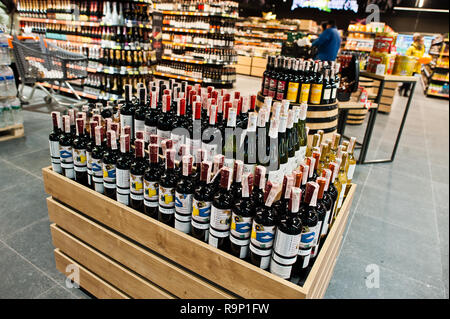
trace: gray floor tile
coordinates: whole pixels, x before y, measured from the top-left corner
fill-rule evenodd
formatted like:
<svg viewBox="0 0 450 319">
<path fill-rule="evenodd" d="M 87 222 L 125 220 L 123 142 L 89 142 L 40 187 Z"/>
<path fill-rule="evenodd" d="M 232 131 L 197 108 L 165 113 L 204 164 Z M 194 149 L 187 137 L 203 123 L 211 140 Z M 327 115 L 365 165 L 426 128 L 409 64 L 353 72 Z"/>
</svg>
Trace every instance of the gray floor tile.
<svg viewBox="0 0 450 319">
<path fill-rule="evenodd" d="M 433 187 L 433 189 L 434 199 L 437 207 L 438 206 L 449 207 L 449 184 L 446 184 L 435 182 L 432 183 Z"/>
<path fill-rule="evenodd" d="M 30 172 L 38 176 L 42 176 L 42 168 L 51 165 L 50 157 L 48 148 L 46 148 L 41 150 L 35 151 L 24 155 L 20 155 L 8 160 L 8 161 L 12 162 L 16 165 L 21 167 Z M 32 161 L 29 159 L 32 158 Z"/>
<path fill-rule="evenodd" d="M 4 160 L 0 159 L 0 181 L 3 181 L 0 185 L 0 191 L 13 187 L 23 183 L 33 182 L 39 180 L 39 179 L 32 175 L 27 173 L 23 170 L 19 168 L 12 165 Z M 19 193 L 17 190 L 16 188 L 16 192 Z M 1 207 L 0 210 L 1 213 Z"/>
<path fill-rule="evenodd" d="M 440 254 L 440 250 L 437 246 L 435 237 L 438 235 L 430 231 L 429 233 L 412 231 L 374 218 L 358 214 L 355 214 L 350 229 L 346 238 L 344 248 L 350 250 L 362 259 L 367 260 L 396 272 L 412 278 L 425 284 L 431 285 L 438 289 L 442 289 L 442 275 Z"/>
<path fill-rule="evenodd" d="M 8 247 L 0 243 L 1 268 L 0 275 L 0 298 L 32 298 L 49 289 L 54 285 L 54 282 L 48 277 Z"/>
<path fill-rule="evenodd" d="M 447 164 L 446 166 L 440 165 L 431 165 L 431 177 L 433 182 L 443 183 L 448 185 L 449 183 L 449 167 Z"/>
<path fill-rule="evenodd" d="M 41 149 L 48 148 L 48 136 L 46 137 L 41 136 L 34 134 L 28 134 L 21 138 L 5 141 L 0 144 L 0 158 L 11 158 L 15 156 L 27 154 Z M 29 159 L 32 160 L 32 158 Z"/>
<path fill-rule="evenodd" d="M 67 290 L 57 285 L 55 286 L 44 293 L 36 297 L 36 299 L 74 299 L 74 295 L 72 294 Z"/>
</svg>

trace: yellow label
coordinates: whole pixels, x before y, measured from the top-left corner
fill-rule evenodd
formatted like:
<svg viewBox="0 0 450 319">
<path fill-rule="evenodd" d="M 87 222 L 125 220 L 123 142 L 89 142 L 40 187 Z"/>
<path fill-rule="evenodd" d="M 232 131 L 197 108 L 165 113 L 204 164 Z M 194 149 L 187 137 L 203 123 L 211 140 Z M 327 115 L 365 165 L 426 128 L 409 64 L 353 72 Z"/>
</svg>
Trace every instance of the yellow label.
<svg viewBox="0 0 450 319">
<path fill-rule="evenodd" d="M 323 84 L 313 84 L 311 88 L 311 104 L 320 104 Z"/>
<path fill-rule="evenodd" d="M 287 100 L 288 100 L 295 103 L 297 99 L 298 91 L 299 87 L 299 83 L 291 82 L 290 82 L 288 86 Z"/>
<path fill-rule="evenodd" d="M 309 94 L 310 90 L 310 84 L 302 84 L 301 89 L 300 98 L 299 103 L 308 103 Z"/>
</svg>

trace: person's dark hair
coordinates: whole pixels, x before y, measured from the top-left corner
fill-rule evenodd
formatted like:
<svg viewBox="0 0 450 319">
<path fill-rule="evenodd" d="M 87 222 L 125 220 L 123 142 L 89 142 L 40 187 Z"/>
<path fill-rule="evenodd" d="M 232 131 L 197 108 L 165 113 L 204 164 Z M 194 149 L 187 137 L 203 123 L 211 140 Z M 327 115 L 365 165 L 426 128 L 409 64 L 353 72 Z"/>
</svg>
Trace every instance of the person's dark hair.
<svg viewBox="0 0 450 319">
<path fill-rule="evenodd" d="M 336 27 L 336 23 L 335 20 L 330 20 L 326 23 L 332 27 Z"/>
</svg>

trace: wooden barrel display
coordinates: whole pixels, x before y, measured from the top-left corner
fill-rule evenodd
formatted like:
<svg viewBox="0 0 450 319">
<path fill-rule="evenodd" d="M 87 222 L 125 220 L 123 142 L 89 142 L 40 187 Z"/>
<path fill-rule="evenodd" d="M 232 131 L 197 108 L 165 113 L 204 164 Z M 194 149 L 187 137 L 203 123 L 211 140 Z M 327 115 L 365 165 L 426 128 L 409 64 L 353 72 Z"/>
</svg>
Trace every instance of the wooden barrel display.
<svg viewBox="0 0 450 319">
<path fill-rule="evenodd" d="M 324 130 L 324 140 L 331 138 L 333 134 L 337 131 L 338 119 L 338 102 L 334 102 L 336 103 L 320 105 L 308 104 L 306 123 L 306 125 L 309 129 L 308 140 L 308 145 L 310 145 L 312 141 L 312 136 L 320 130 Z M 264 103 L 264 96 L 261 94 L 259 92 L 256 101 L 256 108 L 259 109 Z M 273 99 L 273 102 L 277 101 L 280 102 L 280 101 Z M 296 105 L 300 104 L 290 103 Z"/>
<path fill-rule="evenodd" d="M 364 122 L 366 115 L 368 111 L 367 109 L 356 109 L 352 110 L 349 110 L 348 113 L 346 124 L 349 125 L 360 125 Z"/>
</svg>

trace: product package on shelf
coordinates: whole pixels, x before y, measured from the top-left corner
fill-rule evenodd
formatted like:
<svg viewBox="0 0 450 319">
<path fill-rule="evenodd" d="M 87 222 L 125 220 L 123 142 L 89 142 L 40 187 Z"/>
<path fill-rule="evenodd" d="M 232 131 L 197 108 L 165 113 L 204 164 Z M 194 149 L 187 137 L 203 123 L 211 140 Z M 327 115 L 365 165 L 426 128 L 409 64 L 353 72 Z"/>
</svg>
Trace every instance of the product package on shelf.
<svg viewBox="0 0 450 319">
<path fill-rule="evenodd" d="M 257 95 L 243 96 L 238 91 L 231 94 L 225 89 L 201 88 L 199 84 L 192 86 L 185 81 L 179 83 L 172 80 L 151 82 L 148 87 L 141 83 L 137 87 L 138 96 L 133 96 L 133 87 L 125 85 L 125 100 L 117 106 L 87 105 L 79 113 L 72 109 L 64 117 L 58 112 L 52 112 L 53 130 L 49 136 L 51 158 L 53 171 L 148 216 L 242 260 L 301 286 L 307 279 L 329 230 L 331 229 L 350 190 L 355 164 L 353 154 L 355 139 L 339 145 L 340 135 L 336 133 L 329 139 L 324 138 L 324 130 L 318 130 L 311 145 L 307 147 L 306 102 L 298 105 L 285 99 L 273 103 L 269 97 L 262 106 L 256 109 Z"/>
</svg>

